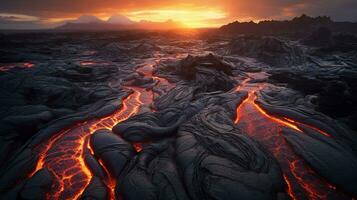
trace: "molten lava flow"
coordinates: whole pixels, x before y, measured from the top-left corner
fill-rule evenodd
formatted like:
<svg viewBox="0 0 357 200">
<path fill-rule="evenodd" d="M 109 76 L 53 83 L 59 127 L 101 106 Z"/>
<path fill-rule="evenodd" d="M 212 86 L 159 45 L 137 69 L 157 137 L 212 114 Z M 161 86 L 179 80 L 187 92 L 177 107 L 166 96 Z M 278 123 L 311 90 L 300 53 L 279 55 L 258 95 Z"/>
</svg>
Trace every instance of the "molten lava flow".
<svg viewBox="0 0 357 200">
<path fill-rule="evenodd" d="M 288 190 L 287 191 L 288 195 L 293 199 L 291 200 L 297 200 L 297 198 L 295 196 L 290 182 L 286 175 L 283 175 L 284 179 L 284 180 L 286 183 L 288 188 L 287 188 Z"/>
<path fill-rule="evenodd" d="M 237 92 L 241 91 L 242 87 L 246 85 L 251 79 L 252 78 L 245 78 L 247 79 L 243 80 L 243 82 L 239 85 L 236 87 L 235 92 Z"/>
<path fill-rule="evenodd" d="M 285 120 L 295 124 L 302 125 L 303 125 L 318 132 L 323 135 L 327 137 L 333 137 L 330 134 L 316 127 L 310 125 L 295 121 L 286 117 L 284 117 Z"/>
<path fill-rule="evenodd" d="M 0 66 L 0 71 L 4 71 L 2 72 L 8 71 L 16 67 L 23 68 L 31 68 L 35 66 L 35 64 L 26 62 L 24 63 L 10 65 Z"/>
<path fill-rule="evenodd" d="M 49 195 L 49 199 L 78 199 L 92 178 L 92 174 L 86 165 L 83 156 L 84 147 L 88 147 L 88 136 L 97 130 L 105 128 L 110 129 L 118 123 L 119 123 L 138 113 L 144 99 L 150 96 L 150 92 L 140 88 L 131 88 L 134 92 L 124 99 L 120 110 L 112 115 L 102 119 L 94 120 L 76 126 L 56 136 L 50 140 L 40 157 L 36 170 L 46 167 L 55 175 L 56 179 Z M 107 184 L 111 191 L 114 192 L 115 183 L 115 179 L 110 178 Z M 111 194 L 114 197 L 113 193 Z"/>
<path fill-rule="evenodd" d="M 250 92 L 247 98 L 243 100 L 243 102 L 239 105 L 238 106 L 236 110 L 237 115 L 236 113 L 235 125 L 236 124 L 238 124 L 241 118 L 241 114 L 240 112 L 242 108 L 242 106 L 246 104 L 249 100 L 251 97 L 250 98 L 251 94 Z"/>
<path fill-rule="evenodd" d="M 105 166 L 101 160 L 99 160 L 99 162 L 102 167 L 108 176 L 108 180 L 107 180 L 106 184 L 109 189 L 109 198 L 110 200 L 114 200 L 116 199 L 115 194 L 116 179 L 112 177 L 109 171 Z"/>
<path fill-rule="evenodd" d="M 136 87 L 128 87 L 126 88 L 134 91 L 123 100 L 121 108 L 113 114 L 104 118 L 91 120 L 75 126 L 65 131 L 63 131 L 57 134 L 47 142 L 47 144 L 35 150 L 39 152 L 39 159 L 35 171 L 29 175 L 31 176 L 39 170 L 45 167 L 54 174 L 55 180 L 50 192 L 47 196 L 47 199 L 78 199 L 90 182 L 92 175 L 91 171 L 87 166 L 84 159 L 84 151 L 88 151 L 92 154 L 94 153 L 89 144 L 89 136 L 96 131 L 100 129 L 112 129 L 116 124 L 126 120 L 140 111 L 140 107 L 144 105 L 149 106 L 153 100 L 153 92 L 144 88 Z M 114 191 L 116 183 L 116 179 L 112 177 L 108 170 L 100 160 L 100 164 L 106 172 L 109 178 L 106 184 L 110 192 L 110 199 L 115 199 L 115 195 Z M 143 74 L 147 77 L 151 77 L 156 78 L 152 74 L 153 66 L 149 65 L 147 73 Z M 132 144 L 138 152 L 142 149 L 140 144 Z M 137 69 L 138 72 L 145 71 L 143 68 L 147 68 L 147 65 Z M 157 77 L 160 82 L 165 79 Z"/>
<path fill-rule="evenodd" d="M 287 127 L 292 129 L 299 133 L 304 133 L 299 127 L 302 123 L 286 118 L 281 118 L 271 115 L 259 106 L 255 101 L 257 97 L 256 93 L 261 87 L 261 85 L 251 85 L 248 84 L 239 86 L 238 90 L 244 90 L 249 92 L 248 96 L 241 104 L 237 106 L 235 123 L 248 135 L 262 144 L 275 156 L 281 167 L 283 172 L 283 176 L 287 186 L 287 192 L 293 200 L 306 199 L 352 199 L 336 190 L 337 189 L 328 183 L 312 170 L 304 160 L 295 153 L 286 141 L 284 137 L 281 133 L 281 127 Z M 330 135 L 322 131 L 318 131 L 324 135 L 328 136 Z M 318 130 L 318 128 L 306 125 L 308 127 Z"/>
<path fill-rule="evenodd" d="M 265 112 L 259 105 L 254 102 L 256 98 L 256 97 L 254 94 L 255 97 L 253 101 L 253 103 L 257 110 L 266 117 L 270 119 L 271 120 L 275 121 L 277 123 L 282 125 L 293 129 L 297 131 L 302 132 L 302 130 L 292 123 L 291 122 L 293 121 L 288 122 L 270 115 Z"/>
<path fill-rule="evenodd" d="M 30 68 L 34 67 L 34 64 L 30 63 L 23 63 L 23 67 L 26 68 Z"/>
<path fill-rule="evenodd" d="M 138 69 L 137 72 L 144 75 L 144 76 L 148 77 L 152 77 L 157 82 L 157 86 L 162 87 L 166 87 L 167 92 L 168 91 L 172 89 L 175 85 L 169 82 L 167 79 L 154 75 L 154 66 L 158 63 L 157 59 L 154 63 L 147 65 Z"/>
<path fill-rule="evenodd" d="M 135 149 L 137 153 L 138 151 L 138 153 L 142 151 L 142 143 L 134 143 L 133 146 Z"/>
<path fill-rule="evenodd" d="M 80 64 L 82 66 L 86 66 L 95 64 L 95 62 L 91 61 L 81 61 Z"/>
</svg>

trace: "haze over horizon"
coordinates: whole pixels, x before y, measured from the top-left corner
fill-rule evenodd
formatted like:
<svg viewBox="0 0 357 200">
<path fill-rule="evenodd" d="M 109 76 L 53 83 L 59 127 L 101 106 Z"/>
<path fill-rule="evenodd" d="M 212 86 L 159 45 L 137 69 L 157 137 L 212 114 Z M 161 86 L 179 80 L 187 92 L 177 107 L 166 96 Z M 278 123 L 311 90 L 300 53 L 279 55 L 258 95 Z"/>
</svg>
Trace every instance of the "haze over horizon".
<svg viewBox="0 0 357 200">
<path fill-rule="evenodd" d="M 240 0 L 224 0 L 218 1 L 210 0 L 206 1 L 204 5 L 199 0 L 174 0 L 170 1 L 164 0 L 155 1 L 151 0 L 139 0 L 134 2 L 127 0 L 121 1 L 107 0 L 103 1 L 95 0 L 91 0 L 87 1 L 83 0 L 72 1 L 54 0 L 49 1 L 41 0 L 26 1 L 18 0 L 0 0 L 0 29 L 31 29 L 52 28 L 70 21 L 76 20 L 82 16 L 95 16 L 104 21 L 108 20 L 113 15 L 119 14 L 127 17 L 131 20 L 137 22 L 142 21 L 163 22 L 170 20 L 180 23 L 185 27 L 191 28 L 216 27 L 235 21 L 256 21 L 272 19 L 279 20 L 290 19 L 296 16 L 303 14 L 314 16 L 326 15 L 337 21 L 357 21 L 357 14 L 355 11 L 357 7 L 357 1 L 353 0 L 343 0 L 339 1 L 331 0 L 318 0 L 313 2 L 306 0 L 298 0 L 294 1 L 282 0 L 254 0 L 247 2 Z"/>
</svg>

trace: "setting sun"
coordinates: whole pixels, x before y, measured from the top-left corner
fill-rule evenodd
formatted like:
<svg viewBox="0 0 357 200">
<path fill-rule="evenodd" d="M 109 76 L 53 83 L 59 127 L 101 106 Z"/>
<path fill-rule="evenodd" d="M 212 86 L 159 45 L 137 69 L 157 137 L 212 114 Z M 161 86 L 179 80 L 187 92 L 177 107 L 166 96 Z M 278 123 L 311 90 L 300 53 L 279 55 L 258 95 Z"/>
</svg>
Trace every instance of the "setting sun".
<svg viewBox="0 0 357 200">
<path fill-rule="evenodd" d="M 227 17 L 226 13 L 220 10 L 216 9 L 200 9 L 202 10 L 194 9 L 159 9 L 155 10 L 143 10 L 126 13 L 127 16 L 133 20 L 137 21 L 150 19 L 150 20 L 158 22 L 163 22 L 169 20 L 171 20 L 182 23 L 186 27 L 191 28 L 214 27 L 219 26 L 219 23 L 215 23 L 215 21 L 223 19 Z"/>
<path fill-rule="evenodd" d="M 0 0 L 0 154 L 0 199 L 13 200 L 136 200 L 173 199 L 260 200 L 272 199 L 290 200 L 357 200 L 357 13 L 357 0 L 105 0 Z"/>
</svg>

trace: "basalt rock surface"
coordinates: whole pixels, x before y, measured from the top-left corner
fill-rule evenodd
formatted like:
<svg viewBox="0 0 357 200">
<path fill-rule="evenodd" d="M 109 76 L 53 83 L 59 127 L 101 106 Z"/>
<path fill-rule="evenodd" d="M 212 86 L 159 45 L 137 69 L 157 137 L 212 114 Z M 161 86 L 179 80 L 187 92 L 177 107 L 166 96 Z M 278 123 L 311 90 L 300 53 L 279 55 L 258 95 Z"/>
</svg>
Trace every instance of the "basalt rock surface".
<svg viewBox="0 0 357 200">
<path fill-rule="evenodd" d="M 238 38 L 232 41 L 229 46 L 228 50 L 230 54 L 237 55 L 241 55 L 255 58 L 274 67 L 288 67 L 294 65 L 299 65 L 303 63 L 305 59 L 303 52 L 299 47 L 295 45 L 281 39 L 274 37 L 244 37 Z"/>
<path fill-rule="evenodd" d="M 111 133 L 111 131 L 103 129 L 97 131 L 91 135 L 90 143 L 89 143 L 93 150 L 95 156 L 99 158 L 103 163 L 106 168 L 112 172 L 111 175 L 114 177 L 118 177 L 123 170 L 128 161 L 134 156 L 134 150 L 132 146 L 121 138 Z"/>
<path fill-rule="evenodd" d="M 220 106 L 212 105 L 206 108 L 196 115 L 190 120 L 181 126 L 177 134 L 176 153 L 178 165 L 183 171 L 183 175 L 184 181 L 187 185 L 188 194 L 193 199 L 229 199 L 240 198 L 245 199 L 249 198 L 258 199 L 278 199 L 284 196 L 282 177 L 279 171 L 278 165 L 270 155 L 265 153 L 261 146 L 244 135 L 239 130 L 235 128 L 231 120 L 232 115 L 229 104 L 234 102 L 229 102 L 224 106 Z"/>
<path fill-rule="evenodd" d="M 180 76 L 181 78 L 192 82 L 191 84 L 196 86 L 195 89 L 196 89 L 195 93 L 207 92 L 222 91 L 229 91 L 234 87 L 236 83 L 234 79 L 232 79 L 234 67 L 230 64 L 217 56 L 211 54 L 203 56 L 194 56 L 190 55 L 178 62 L 173 66 L 168 66 L 166 70 L 169 71 L 174 71 L 175 74 Z"/>
<path fill-rule="evenodd" d="M 346 45 L 353 37 L 324 33 L 323 29 L 315 34 L 292 41 L 286 37 L 272 36 L 240 36 L 233 38 L 218 36 L 208 41 L 175 34 L 130 32 L 126 33 L 65 33 L 60 35 L 47 33 L 44 38 L 37 35 L 9 35 L 0 52 L 7 50 L 0 67 L 0 142 L 0 199 L 81 199 L 85 200 L 118 199 L 128 200 L 143 199 L 197 200 L 206 199 L 270 199 L 283 200 L 326 199 L 351 200 L 357 197 L 357 181 L 356 87 L 356 50 L 353 45 Z M 24 47 L 25 51 L 20 51 L 19 43 Z M 328 45 L 321 45 L 328 40 Z"/>
</svg>

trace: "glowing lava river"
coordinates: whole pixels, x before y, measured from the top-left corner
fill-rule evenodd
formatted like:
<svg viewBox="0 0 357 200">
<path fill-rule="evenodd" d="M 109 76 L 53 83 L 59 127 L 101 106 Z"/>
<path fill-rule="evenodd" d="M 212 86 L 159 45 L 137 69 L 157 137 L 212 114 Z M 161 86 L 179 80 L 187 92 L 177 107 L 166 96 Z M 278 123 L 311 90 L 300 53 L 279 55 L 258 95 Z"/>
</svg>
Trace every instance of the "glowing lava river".
<svg viewBox="0 0 357 200">
<path fill-rule="evenodd" d="M 124 87 L 132 92 L 127 97 L 122 100 L 122 105 L 118 111 L 111 115 L 100 119 L 94 119 L 74 126 L 57 134 L 46 143 L 45 145 L 38 147 L 37 151 L 41 153 L 35 170 L 31 176 L 41 169 L 45 167 L 54 174 L 55 180 L 50 191 L 47 195 L 47 199 L 79 199 L 86 188 L 89 184 L 93 176 L 89 168 L 86 163 L 85 158 L 86 153 L 93 153 L 89 144 L 89 136 L 99 129 L 107 129 L 111 130 L 116 124 L 121 122 L 140 112 L 141 107 L 145 106 L 149 107 L 153 101 L 154 95 L 153 91 L 145 88 L 130 86 Z M 164 85 L 169 88 L 175 87 L 165 79 L 153 75 L 154 66 L 160 60 L 155 60 L 143 65 L 136 70 L 138 73 L 143 75 L 147 78 L 152 78 L 157 81 L 155 85 Z M 107 174 L 108 179 L 105 183 L 110 190 L 110 199 L 115 199 L 114 189 L 116 179 L 110 176 L 104 165 L 99 162 Z M 141 147 L 137 144 L 133 144 L 134 148 L 139 152 Z"/>
<path fill-rule="evenodd" d="M 264 88 L 265 84 L 259 83 L 248 83 L 252 79 L 248 78 L 241 85 L 236 88 L 236 92 L 243 91 L 248 92 L 248 97 L 237 107 L 235 123 L 243 132 L 263 145 L 268 150 L 269 150 L 279 163 L 287 186 L 287 192 L 292 200 L 308 199 L 351 199 L 351 198 L 342 193 L 312 170 L 306 162 L 294 152 L 291 146 L 289 146 L 282 133 L 282 127 L 290 128 L 296 132 L 296 134 L 305 134 L 299 127 L 299 124 L 303 124 L 290 119 L 277 117 L 269 114 L 260 106 L 256 102 L 257 97 L 256 93 L 263 88 Z M 312 128 L 326 137 L 332 137 L 327 133 L 322 131 L 317 128 L 310 126 L 307 127 Z M 265 76 L 261 74 L 250 74 L 250 76 Z"/>
<path fill-rule="evenodd" d="M 35 174 L 45 168 L 52 174 L 54 178 L 50 188 L 46 194 L 46 199 L 81 199 L 97 175 L 90 162 L 95 162 L 96 166 L 104 175 L 100 177 L 105 184 L 104 188 L 108 191 L 108 199 L 121 199 L 121 194 L 115 189 L 121 182 L 116 183 L 120 177 L 111 174 L 111 168 L 106 166 L 104 161 L 96 158 L 94 144 L 92 150 L 90 139 L 95 132 L 102 129 L 112 130 L 114 126 L 145 110 L 155 112 L 152 105 L 158 95 L 155 91 L 166 93 L 176 86 L 164 78 L 155 76 L 155 68 L 164 58 L 157 57 L 153 59 L 149 59 L 135 69 L 135 77 L 120 84 L 123 89 L 127 90 L 129 94 L 121 100 L 121 105 L 116 112 L 102 118 L 98 118 L 75 124 L 71 127 L 54 134 L 49 140 L 33 149 L 39 156 L 35 170 L 29 174 L 29 178 L 36 177 Z M 296 121 L 296 120 L 271 114 L 258 104 L 257 99 L 260 97 L 256 94 L 269 84 L 253 81 L 266 78 L 267 74 L 261 73 L 248 73 L 249 77 L 236 87 L 235 92 L 248 92 L 247 98 L 237 106 L 236 111 L 235 125 L 245 134 L 259 143 L 274 156 L 282 171 L 281 184 L 284 180 L 286 193 L 293 200 L 303 200 L 336 199 L 343 200 L 352 198 L 343 192 L 316 173 L 303 158 L 297 154 L 285 138 L 282 129 L 289 129 L 296 134 L 305 134 L 304 128 L 313 129 L 324 137 L 333 138 L 330 134 L 316 127 Z M 133 148 L 139 153 L 142 149 L 141 143 L 132 143 Z M 142 83 L 137 79 L 138 75 L 146 81 L 143 86 L 136 86 Z M 172 98 L 180 98 L 187 94 L 179 90 L 178 95 Z M 126 181 L 129 182 L 138 177 L 144 175 L 138 173 L 139 175 Z M 140 155 L 146 154 L 148 149 L 144 148 Z M 91 65 L 92 61 L 86 61 L 85 65 Z M 147 160 L 150 156 L 145 155 L 142 160 Z M 177 85 L 176 89 L 180 89 L 181 85 Z M 231 125 L 231 118 L 227 119 Z M 230 111 L 234 110 L 229 106 Z M 138 166 L 140 171 L 142 166 Z M 192 176 L 190 171 L 188 176 Z M 285 190 L 282 185 L 281 190 Z"/>
</svg>

